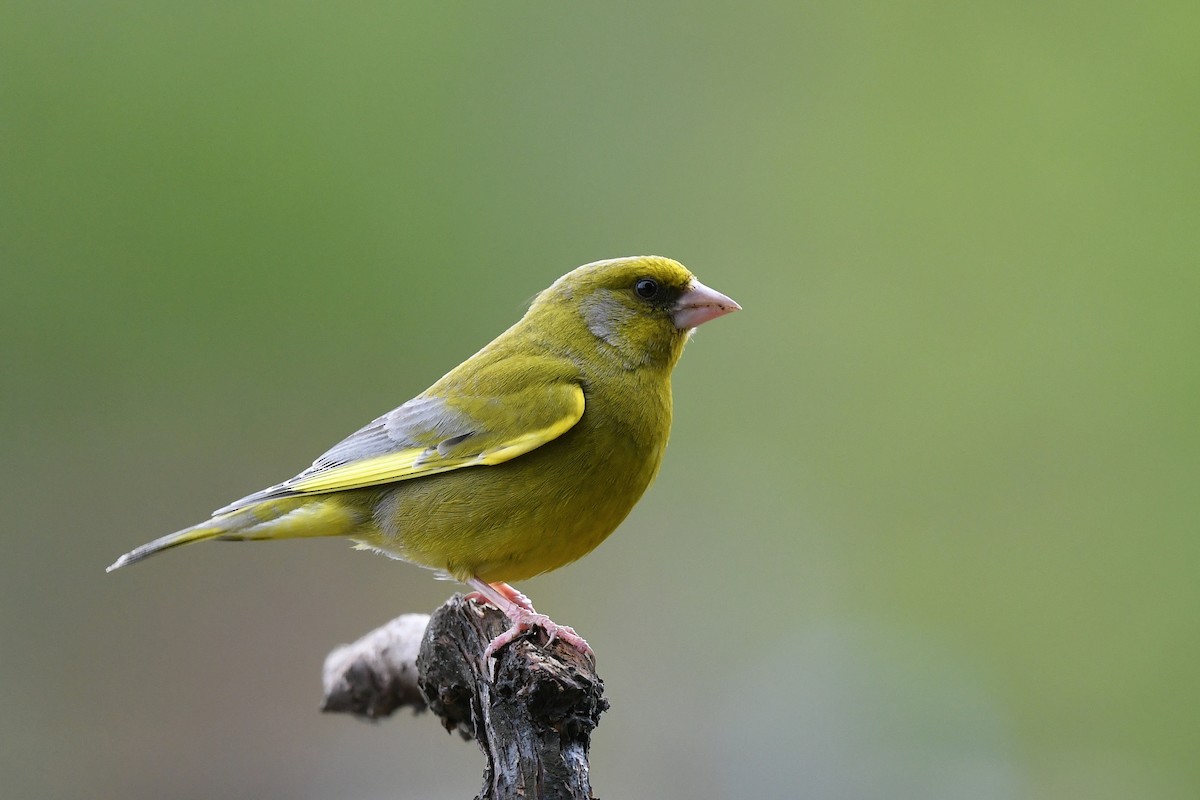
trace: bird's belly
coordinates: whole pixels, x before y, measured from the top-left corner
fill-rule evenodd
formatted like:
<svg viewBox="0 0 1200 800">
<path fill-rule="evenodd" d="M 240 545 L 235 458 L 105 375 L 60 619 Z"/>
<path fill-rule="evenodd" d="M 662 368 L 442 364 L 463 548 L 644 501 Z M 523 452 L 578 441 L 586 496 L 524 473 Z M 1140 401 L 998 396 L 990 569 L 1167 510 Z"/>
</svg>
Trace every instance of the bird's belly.
<svg viewBox="0 0 1200 800">
<path fill-rule="evenodd" d="M 476 467 L 398 484 L 383 493 L 375 507 L 373 535 L 360 537 L 365 543 L 400 558 L 444 572 L 460 580 L 474 576 L 488 582 L 523 580 L 574 562 L 595 548 L 620 524 L 651 482 L 661 453 L 641 453 L 637 459 L 623 461 L 627 469 L 614 469 L 611 464 L 564 463 L 552 445 L 501 465 Z"/>
</svg>

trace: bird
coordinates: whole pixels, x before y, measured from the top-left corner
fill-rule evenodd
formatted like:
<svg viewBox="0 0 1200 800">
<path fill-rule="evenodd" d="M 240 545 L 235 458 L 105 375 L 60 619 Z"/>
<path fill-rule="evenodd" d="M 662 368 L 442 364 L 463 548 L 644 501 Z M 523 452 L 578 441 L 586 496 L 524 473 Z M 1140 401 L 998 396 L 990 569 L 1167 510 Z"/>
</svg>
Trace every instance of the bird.
<svg viewBox="0 0 1200 800">
<path fill-rule="evenodd" d="M 671 372 L 697 326 L 742 308 L 727 296 L 704 285 L 680 262 L 660 256 L 635 256 L 598 261 L 574 268 L 537 295 L 518 322 L 411 400 L 382 415 L 332 447 L 296 476 L 221 507 L 207 520 L 132 549 L 107 568 L 109 572 L 178 546 L 208 540 L 267 540 L 312 537 L 348 537 L 359 547 L 427 568 L 472 587 L 471 597 L 497 606 L 512 624 L 485 649 L 486 659 L 534 627 L 591 655 L 589 644 L 572 629 L 541 614 L 512 584 L 564 566 L 591 552 L 618 527 L 657 476 L 666 448 L 672 420 Z"/>
</svg>

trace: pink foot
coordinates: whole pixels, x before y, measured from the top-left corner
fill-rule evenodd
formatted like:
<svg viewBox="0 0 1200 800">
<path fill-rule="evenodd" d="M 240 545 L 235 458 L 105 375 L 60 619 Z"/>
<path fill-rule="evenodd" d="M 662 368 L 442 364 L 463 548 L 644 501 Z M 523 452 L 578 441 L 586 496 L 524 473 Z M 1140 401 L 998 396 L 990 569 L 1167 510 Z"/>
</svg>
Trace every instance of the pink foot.
<svg viewBox="0 0 1200 800">
<path fill-rule="evenodd" d="M 595 656 L 587 642 L 570 627 L 556 624 L 547 616 L 537 613 L 527 597 L 506 583 L 489 584 L 477 579 L 467 581 L 476 591 L 468 595 L 468 599 L 487 602 L 502 611 L 512 622 L 511 627 L 491 641 L 485 650 L 485 660 L 492 658 L 499 650 L 533 628 L 540 627 L 548 633 L 548 643 L 560 639 L 586 655 Z"/>
<path fill-rule="evenodd" d="M 569 626 L 559 625 L 543 614 L 524 612 L 513 618 L 510 614 L 513 624 L 507 630 L 492 640 L 485 649 L 484 656 L 485 660 L 491 658 L 502 648 L 518 638 L 525 632 L 534 628 L 541 628 L 548 633 L 547 645 L 558 639 L 562 640 L 584 654 L 594 657 L 594 653 L 586 641 Z"/>
</svg>

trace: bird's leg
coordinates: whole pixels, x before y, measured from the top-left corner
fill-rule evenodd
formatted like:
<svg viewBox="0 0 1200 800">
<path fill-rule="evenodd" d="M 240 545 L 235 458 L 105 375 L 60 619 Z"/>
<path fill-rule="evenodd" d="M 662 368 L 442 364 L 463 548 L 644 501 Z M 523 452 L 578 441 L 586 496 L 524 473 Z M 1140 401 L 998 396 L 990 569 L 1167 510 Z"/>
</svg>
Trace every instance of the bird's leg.
<svg viewBox="0 0 1200 800">
<path fill-rule="evenodd" d="M 520 607 L 530 612 L 537 613 L 529 598 L 521 592 L 505 582 L 495 582 L 488 585 L 504 596 L 508 600 Z M 464 599 L 481 603 L 491 600 L 478 590 L 468 594 Z"/>
<path fill-rule="evenodd" d="M 471 578 L 467 582 L 479 596 L 497 608 L 509 618 L 512 623 L 511 627 L 490 642 L 483 653 L 486 661 L 502 648 L 516 639 L 526 631 L 536 627 L 546 630 L 549 636 L 549 642 L 560 639 L 587 655 L 593 655 L 593 651 L 584 639 L 570 627 L 556 624 L 546 616 L 534 611 L 529 599 L 505 583 L 489 584 L 477 578 Z"/>
</svg>

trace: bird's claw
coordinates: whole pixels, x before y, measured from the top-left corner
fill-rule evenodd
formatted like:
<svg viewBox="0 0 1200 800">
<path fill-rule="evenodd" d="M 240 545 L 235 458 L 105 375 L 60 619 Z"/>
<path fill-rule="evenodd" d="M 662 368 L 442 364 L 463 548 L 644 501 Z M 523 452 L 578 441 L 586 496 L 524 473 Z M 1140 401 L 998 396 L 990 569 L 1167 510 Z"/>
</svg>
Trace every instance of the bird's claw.
<svg viewBox="0 0 1200 800">
<path fill-rule="evenodd" d="M 559 625 L 545 615 L 536 613 L 519 614 L 508 629 L 493 639 L 486 647 L 484 653 L 485 660 L 493 658 L 498 651 L 518 638 L 526 632 L 539 627 L 548 633 L 548 645 L 556 640 L 560 640 L 578 650 L 585 655 L 595 657 L 589 644 L 569 626 Z"/>
<path fill-rule="evenodd" d="M 555 624 L 548 616 L 536 612 L 529 598 L 511 586 L 503 582 L 487 583 L 477 578 L 472 578 L 466 582 L 477 590 L 467 595 L 467 600 L 491 605 L 499 609 L 511 622 L 510 627 L 489 642 L 484 652 L 484 662 L 490 662 L 498 651 L 535 627 L 544 629 L 548 635 L 548 644 L 561 640 L 587 656 L 594 658 L 594 653 L 586 641 L 568 626 Z"/>
</svg>

